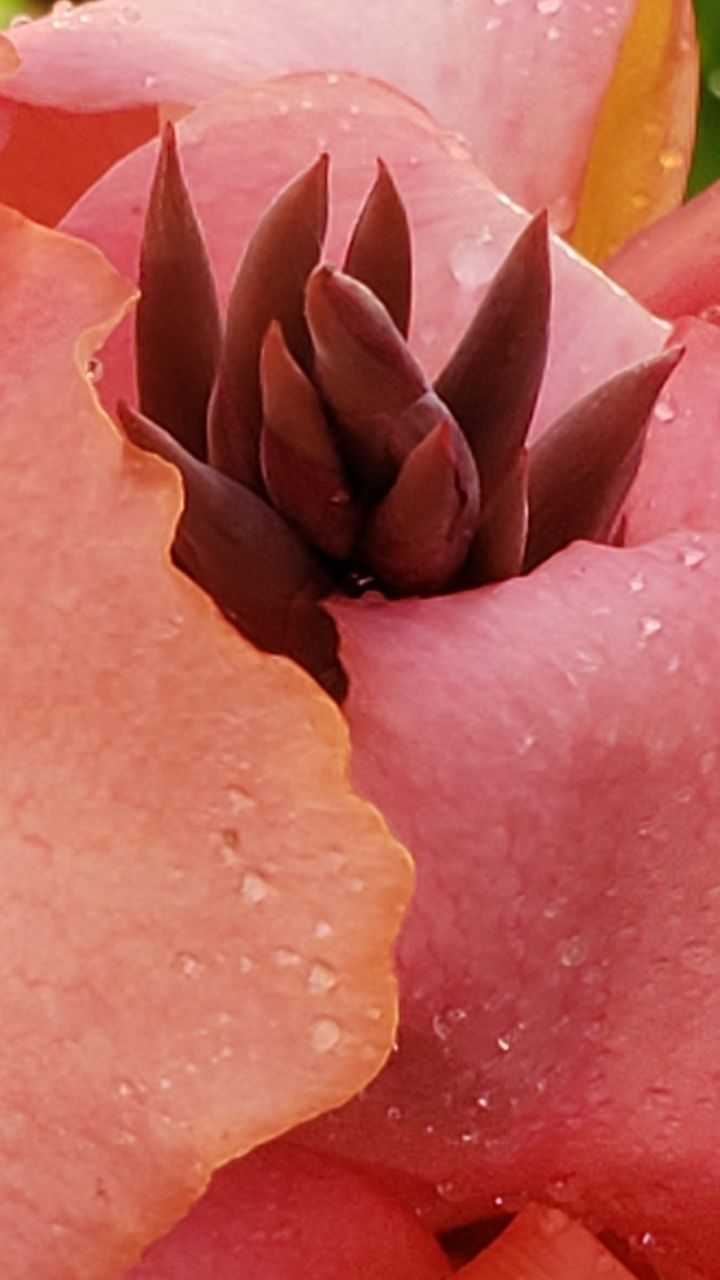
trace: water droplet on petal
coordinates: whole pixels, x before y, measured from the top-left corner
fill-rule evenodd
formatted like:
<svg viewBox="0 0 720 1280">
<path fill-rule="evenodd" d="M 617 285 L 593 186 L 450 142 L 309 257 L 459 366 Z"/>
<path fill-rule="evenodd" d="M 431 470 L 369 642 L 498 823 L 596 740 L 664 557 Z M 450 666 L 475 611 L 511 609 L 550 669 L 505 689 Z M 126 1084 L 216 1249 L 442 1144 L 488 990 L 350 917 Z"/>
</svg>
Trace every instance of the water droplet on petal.
<svg viewBox="0 0 720 1280">
<path fill-rule="evenodd" d="M 493 237 L 489 227 L 485 226 L 477 235 L 464 237 L 456 243 L 450 254 L 450 268 L 455 279 L 463 288 L 473 291 L 492 277 L 496 266 L 496 253 L 492 247 Z"/>
<path fill-rule="evenodd" d="M 96 357 L 91 357 L 86 364 L 86 378 L 92 383 L 96 383 L 100 381 L 103 376 L 104 370 L 103 365 L 100 359 Z"/>
<path fill-rule="evenodd" d="M 553 15 L 558 13 L 562 7 L 563 0 L 536 0 L 536 8 L 539 13 L 543 15 Z"/>
<path fill-rule="evenodd" d="M 686 162 L 686 152 L 682 149 L 677 147 L 673 147 L 661 151 L 659 155 L 659 162 L 662 168 L 667 171 L 682 169 Z"/>
<path fill-rule="evenodd" d="M 707 558 L 707 553 L 701 546 L 691 546 L 683 548 L 680 552 L 680 558 L 682 563 L 687 567 L 692 568 L 696 568 L 702 564 Z"/>
<path fill-rule="evenodd" d="M 317 1052 L 324 1053 L 330 1051 L 338 1044 L 341 1034 L 339 1025 L 332 1019 L 325 1018 L 317 1021 L 311 1026 L 311 1045 Z"/>
<path fill-rule="evenodd" d="M 676 417 L 676 410 L 673 403 L 669 397 L 661 397 L 656 404 L 654 410 L 654 415 L 660 422 L 665 423 L 671 422 Z"/>
<path fill-rule="evenodd" d="M 197 979 L 201 976 L 204 967 L 196 955 L 190 952 L 180 951 L 175 956 L 172 965 L 186 977 L 193 979 Z"/>
<path fill-rule="evenodd" d="M 327 965 L 321 962 L 316 962 L 311 968 L 308 977 L 308 988 L 311 994 L 324 994 L 332 990 L 338 984 L 338 976 L 334 969 Z"/>
<path fill-rule="evenodd" d="M 654 617 L 648 616 L 641 619 L 641 632 L 643 639 L 649 638 L 660 632 L 662 628 L 662 622 Z"/>
<path fill-rule="evenodd" d="M 278 967 L 285 968 L 297 967 L 301 962 L 301 958 L 298 953 L 288 948 L 280 947 L 273 952 L 273 958 Z"/>
<path fill-rule="evenodd" d="M 400 1107 L 396 1106 L 388 1106 L 386 1113 L 387 1119 L 391 1121 L 399 1121 L 402 1117 L 402 1111 Z"/>
<path fill-rule="evenodd" d="M 244 902 L 250 905 L 254 905 L 260 902 L 266 898 L 269 890 L 267 882 L 260 874 L 254 871 L 247 871 L 243 877 L 241 887 L 241 896 Z"/>
<path fill-rule="evenodd" d="M 569 938 L 562 940 L 558 946 L 557 952 L 559 963 L 564 967 L 570 968 L 579 967 L 588 957 L 588 946 L 582 935 L 576 934 Z"/>
</svg>

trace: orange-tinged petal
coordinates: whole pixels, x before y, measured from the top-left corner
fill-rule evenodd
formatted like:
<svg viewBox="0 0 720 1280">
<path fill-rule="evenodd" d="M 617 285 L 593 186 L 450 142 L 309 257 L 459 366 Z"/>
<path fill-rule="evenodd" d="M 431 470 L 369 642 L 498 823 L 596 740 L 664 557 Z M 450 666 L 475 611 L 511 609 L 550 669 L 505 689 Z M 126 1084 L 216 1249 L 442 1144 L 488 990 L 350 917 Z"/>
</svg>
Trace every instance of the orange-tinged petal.
<svg viewBox="0 0 720 1280">
<path fill-rule="evenodd" d="M 613 79 L 599 116 L 582 189 L 578 215 L 571 237 L 576 249 L 592 260 L 599 261 L 615 251 L 626 238 L 681 203 L 693 146 L 698 86 L 698 54 L 691 0 L 638 0 L 634 20 L 625 38 Z"/>
<path fill-rule="evenodd" d="M 407 859 L 374 811 L 351 795 L 346 780 L 346 731 L 337 710 L 293 664 L 261 655 L 237 637 L 202 595 L 170 566 L 167 549 L 180 505 L 179 480 L 168 467 L 122 443 L 100 411 L 83 369 L 91 350 L 128 303 L 131 291 L 94 250 L 4 212 L 0 216 L 3 464 L 0 480 L 0 659 L 4 673 L 0 811 L 3 917 L 0 951 L 1 1092 L 0 1236 L 6 1280 L 106 1280 L 136 1259 L 142 1246 L 172 1223 L 201 1189 L 213 1165 L 349 1096 L 379 1068 L 392 1038 L 395 1000 L 389 950 L 410 883 Z"/>
<path fill-rule="evenodd" d="M 53 226 L 86 189 L 120 158 L 153 136 L 157 132 L 158 112 L 154 105 L 111 111 L 82 113 L 29 103 L 0 100 L 0 137 L 5 144 L 0 151 L 0 197 L 3 202 L 21 210 L 28 216 Z"/>
<path fill-rule="evenodd" d="M 523 1210 L 492 1244 L 458 1273 L 458 1280 L 631 1280 L 631 1274 L 589 1231 L 558 1209 L 539 1204 L 532 1204 Z"/>
</svg>

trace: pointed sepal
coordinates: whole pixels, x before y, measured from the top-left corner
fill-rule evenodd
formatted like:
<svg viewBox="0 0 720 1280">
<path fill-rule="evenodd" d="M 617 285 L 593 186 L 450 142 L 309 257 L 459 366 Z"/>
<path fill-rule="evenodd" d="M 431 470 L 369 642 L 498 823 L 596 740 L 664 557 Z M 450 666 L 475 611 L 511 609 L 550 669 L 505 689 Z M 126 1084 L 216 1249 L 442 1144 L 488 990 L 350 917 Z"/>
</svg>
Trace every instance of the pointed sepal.
<svg viewBox="0 0 720 1280">
<path fill-rule="evenodd" d="M 513 463 L 506 469 L 505 478 L 496 488 L 487 504 L 483 503 L 478 524 L 460 580 L 461 588 L 470 588 L 507 579 L 519 575 L 522 569 L 527 539 L 529 515 L 528 488 L 528 450 L 522 447 Z"/>
<path fill-rule="evenodd" d="M 409 222 L 403 203 L 387 167 L 379 158 L 377 176 L 353 230 L 343 266 L 343 272 L 364 283 L 382 302 L 401 333 L 407 338 L 410 322 L 412 279 L 412 252 Z"/>
<path fill-rule="evenodd" d="M 391 489 L 369 518 L 362 540 L 363 560 L 386 588 L 404 594 L 431 594 L 441 592 L 452 583 L 465 559 L 476 528 L 479 508 L 479 486 L 476 468 L 464 438 L 452 419 L 443 418 L 406 458 Z"/>
<path fill-rule="evenodd" d="M 140 260 L 139 281 L 141 294 L 136 313 L 136 359 L 139 402 L 143 413 L 162 425 L 198 459 L 206 456 L 206 416 L 219 355 L 221 327 L 216 291 L 203 236 L 182 175 L 174 127 L 169 122 L 163 130 L 158 161 L 145 218 Z"/>
<path fill-rule="evenodd" d="M 547 357 L 551 292 L 547 216 L 543 211 L 532 220 L 518 238 L 494 278 L 470 326 L 436 384 L 436 392 L 449 407 L 465 433 L 477 462 L 485 497 L 489 498 L 513 467 L 526 437 L 541 385 Z"/>
<path fill-rule="evenodd" d="M 391 486 L 404 459 L 443 417 L 450 416 L 437 397 L 385 307 L 364 284 L 324 264 L 310 275 L 306 292 L 306 312 L 314 346 L 316 376 L 335 417 L 341 446 L 364 490 L 375 498 Z"/>
<path fill-rule="evenodd" d="M 127 438 L 139 447 L 157 454 L 177 467 L 185 485 L 186 504 L 176 531 L 173 554 L 179 566 L 207 592 L 244 637 L 263 650 L 288 655 L 305 668 L 338 701 L 346 692 L 346 680 L 337 656 L 338 637 L 333 623 L 318 601 L 332 589 L 315 557 L 279 514 L 258 495 L 194 458 L 159 426 L 122 403 L 118 407 L 119 420 Z"/>
<path fill-rule="evenodd" d="M 611 539 L 626 496 L 636 474 L 641 458 L 649 417 L 660 392 L 684 352 L 675 347 L 654 358 L 622 371 L 575 404 L 531 446 L 529 458 L 529 531 L 523 570 L 528 571 L 577 538 L 606 543 Z"/>
<path fill-rule="evenodd" d="M 280 192 L 257 225 L 240 264 L 231 291 L 217 387 L 212 400 L 209 424 L 209 457 L 211 464 L 231 477 L 258 490 L 262 489 L 258 452 L 261 418 L 259 362 L 262 343 L 270 321 L 279 320 L 291 352 L 305 370 L 312 366 L 312 348 L 304 316 L 305 281 L 320 257 L 327 221 L 328 158 L 324 154 Z"/>
<path fill-rule="evenodd" d="M 263 343 L 260 365 L 263 413 L 260 447 L 261 468 L 267 494 L 277 509 L 298 527 L 312 545 L 335 559 L 345 560 L 350 557 L 358 530 L 360 510 L 351 493 L 348 479 L 315 388 L 288 351 L 280 325 L 273 321 Z"/>
</svg>

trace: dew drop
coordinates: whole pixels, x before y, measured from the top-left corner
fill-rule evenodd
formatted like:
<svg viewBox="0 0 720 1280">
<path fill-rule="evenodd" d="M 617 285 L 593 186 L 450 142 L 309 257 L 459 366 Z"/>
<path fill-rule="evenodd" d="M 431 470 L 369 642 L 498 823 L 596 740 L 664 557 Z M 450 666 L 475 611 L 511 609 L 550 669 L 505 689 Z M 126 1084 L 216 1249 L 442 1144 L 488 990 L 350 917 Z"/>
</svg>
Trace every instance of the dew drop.
<svg viewBox="0 0 720 1280">
<path fill-rule="evenodd" d="M 543 15 L 554 15 L 558 13 L 562 7 L 563 0 L 536 0 L 536 10 Z"/>
<path fill-rule="evenodd" d="M 400 1107 L 396 1106 L 389 1106 L 386 1111 L 386 1116 L 388 1120 L 395 1122 L 402 1118 L 402 1111 Z"/>
<path fill-rule="evenodd" d="M 201 976 L 204 967 L 196 955 L 190 952 L 184 951 L 180 951 L 175 956 L 173 962 L 173 967 L 179 970 L 182 975 L 188 978 L 197 980 Z"/>
<path fill-rule="evenodd" d="M 649 638 L 660 632 L 662 628 L 662 623 L 658 618 L 647 616 L 641 620 L 641 632 L 643 639 Z"/>
<path fill-rule="evenodd" d="M 250 905 L 256 905 L 266 898 L 269 890 L 267 882 L 258 872 L 252 871 L 247 871 L 243 877 L 241 887 L 241 896 L 244 902 Z"/>
<path fill-rule="evenodd" d="M 86 364 L 86 378 L 93 384 L 97 383 L 102 379 L 104 371 L 103 365 L 100 359 L 96 357 L 91 357 Z"/>
<path fill-rule="evenodd" d="M 326 83 L 330 85 L 335 85 L 339 83 L 340 77 L 337 72 L 328 72 L 326 75 Z"/>
<path fill-rule="evenodd" d="M 160 1088 L 165 1091 L 172 1089 L 173 1085 L 172 1079 L 167 1076 L 163 1076 L 159 1078 L 158 1083 Z"/>
<path fill-rule="evenodd" d="M 654 408 L 654 415 L 661 423 L 669 423 L 676 417 L 676 410 L 672 401 L 667 396 L 659 399 Z"/>
<path fill-rule="evenodd" d="M 158 82 L 158 76 L 154 73 L 147 73 L 143 78 L 142 84 L 146 90 L 150 90 L 154 89 Z"/>
<path fill-rule="evenodd" d="M 236 784 L 227 788 L 226 795 L 228 805 L 232 814 L 236 816 L 257 810 L 258 805 L 257 800 L 244 788 Z"/>
<path fill-rule="evenodd" d="M 704 562 L 707 558 L 707 552 L 702 548 L 698 546 L 684 547 L 680 552 L 680 558 L 682 563 L 687 567 L 692 568 L 696 568 Z"/>
<path fill-rule="evenodd" d="M 338 983 L 338 975 L 332 967 L 321 962 L 316 962 L 311 968 L 308 977 L 308 988 L 311 994 L 316 995 L 325 994 L 333 989 Z"/>
<path fill-rule="evenodd" d="M 644 590 L 646 585 L 645 577 L 640 571 L 631 577 L 628 584 L 631 591 L 636 593 Z"/>
<path fill-rule="evenodd" d="M 557 951 L 559 963 L 565 968 L 575 968 L 584 963 L 588 955 L 588 946 L 582 935 L 576 934 L 560 942 Z"/>
<path fill-rule="evenodd" d="M 288 968 L 297 967 L 301 962 L 301 958 L 298 953 L 288 948 L 280 947 L 273 952 L 273 958 L 277 966 L 281 968 Z"/>
<path fill-rule="evenodd" d="M 496 1042 L 499 1049 L 504 1053 L 509 1052 L 511 1045 L 510 1038 L 506 1035 L 497 1037 Z"/>
<path fill-rule="evenodd" d="M 683 168 L 686 162 L 686 153 L 680 148 L 673 147 L 661 151 L 658 158 L 661 166 L 665 171 L 674 171 Z"/>
<path fill-rule="evenodd" d="M 317 1052 L 324 1053 L 330 1051 L 338 1044 L 340 1037 L 340 1027 L 334 1020 L 326 1018 L 317 1021 L 311 1026 L 311 1045 Z"/>
<path fill-rule="evenodd" d="M 314 935 L 317 939 L 324 939 L 330 937 L 333 931 L 330 923 L 325 920 L 321 920 L 316 923 L 313 931 Z"/>
<path fill-rule="evenodd" d="M 480 1093 L 475 1100 L 476 1106 L 482 1110 L 489 1110 L 491 1103 L 490 1095 L 486 1093 Z"/>
<path fill-rule="evenodd" d="M 477 235 L 464 237 L 456 243 L 450 254 L 450 268 L 455 279 L 464 288 L 472 292 L 491 277 L 496 267 L 496 254 L 493 248 L 493 237 L 489 227 L 485 226 Z"/>
</svg>

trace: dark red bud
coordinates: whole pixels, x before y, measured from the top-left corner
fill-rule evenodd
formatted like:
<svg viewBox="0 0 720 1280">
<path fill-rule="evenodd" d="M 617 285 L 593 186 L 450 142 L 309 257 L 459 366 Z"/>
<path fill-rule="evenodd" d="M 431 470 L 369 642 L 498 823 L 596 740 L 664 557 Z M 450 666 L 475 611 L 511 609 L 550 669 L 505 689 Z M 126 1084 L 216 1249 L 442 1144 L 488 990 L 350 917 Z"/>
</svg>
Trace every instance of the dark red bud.
<svg viewBox="0 0 720 1280">
<path fill-rule="evenodd" d="M 485 497 L 489 498 L 513 465 L 524 442 L 539 393 L 547 356 L 551 286 L 546 213 L 539 213 L 522 232 L 494 278 L 468 330 L 436 384 L 437 393 L 450 408 L 469 441 L 478 467 Z"/>
<path fill-rule="evenodd" d="M 462 572 L 461 587 L 468 588 L 517 576 L 522 570 L 528 530 L 528 451 L 523 447 L 512 465 L 507 470 L 503 482 L 497 486 L 487 505 L 483 503 L 477 530 Z"/>
<path fill-rule="evenodd" d="M 401 199 L 389 172 L 382 160 L 378 160 L 377 177 L 361 211 L 352 234 L 343 268 L 344 272 L 365 284 L 384 305 L 403 336 L 407 336 L 410 318 L 412 283 L 412 255 L 409 222 Z"/>
<path fill-rule="evenodd" d="M 209 426 L 209 457 L 212 465 L 232 477 L 258 490 L 262 488 L 258 453 L 261 418 L 259 360 L 263 338 L 272 319 L 279 321 L 294 357 L 308 370 L 312 363 L 312 348 L 304 316 L 304 296 L 306 279 L 320 257 L 327 221 L 327 156 L 323 155 L 277 196 L 256 227 L 236 275 L 229 300 L 226 331 L 217 386 L 211 406 Z"/>
<path fill-rule="evenodd" d="M 575 404 L 531 446 L 529 458 L 529 533 L 524 568 L 527 572 L 577 538 L 601 542 L 610 540 L 624 501 L 640 464 L 648 419 L 659 393 L 680 359 L 684 351 L 676 348 L 621 372 Z"/>
<path fill-rule="evenodd" d="M 181 172 L 174 126 L 166 124 L 144 224 L 139 277 L 141 295 L 136 314 L 136 355 L 139 401 L 143 412 L 163 425 L 197 458 L 206 457 L 206 414 L 220 350 L 220 320 L 214 282 L 202 234 Z"/>
<path fill-rule="evenodd" d="M 477 524 L 479 505 L 479 487 L 476 469 L 464 437 L 452 420 L 445 417 L 407 456 L 391 489 L 369 518 L 362 541 L 364 560 L 385 586 L 402 593 L 429 594 L 442 591 L 453 581 L 465 559 Z"/>
<path fill-rule="evenodd" d="M 166 431 L 123 404 L 118 405 L 118 416 L 128 440 L 174 464 L 182 474 L 187 501 L 176 531 L 173 553 L 178 564 L 213 598 L 228 618 L 247 639 L 265 651 L 286 654 L 308 670 L 335 698 L 343 698 L 347 683 L 337 658 L 337 636 L 333 622 L 318 603 L 331 587 L 313 554 L 278 514 L 253 492 L 192 457 Z"/>
<path fill-rule="evenodd" d="M 348 478 L 331 435 L 320 400 L 312 384 L 293 359 L 286 345 L 279 325 L 275 321 L 270 327 L 263 344 L 260 367 L 263 408 L 263 422 L 260 446 L 261 467 L 267 493 L 278 510 L 297 525 L 311 543 L 332 557 L 342 560 L 349 558 L 355 541 L 359 522 L 359 508 L 351 496 Z"/>
<path fill-rule="evenodd" d="M 322 390 L 336 417 L 340 443 L 364 489 L 377 496 L 391 485 L 402 462 L 442 417 L 450 416 L 433 392 L 423 372 L 384 306 L 364 284 L 327 266 L 320 266 L 312 273 L 307 286 L 307 315 L 316 354 L 315 368 Z"/>
</svg>

